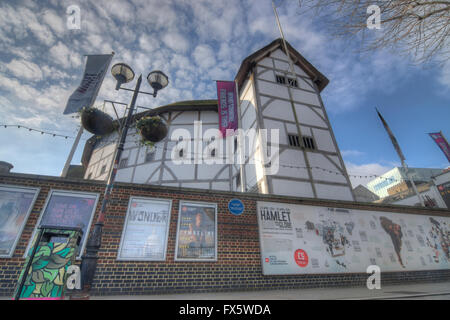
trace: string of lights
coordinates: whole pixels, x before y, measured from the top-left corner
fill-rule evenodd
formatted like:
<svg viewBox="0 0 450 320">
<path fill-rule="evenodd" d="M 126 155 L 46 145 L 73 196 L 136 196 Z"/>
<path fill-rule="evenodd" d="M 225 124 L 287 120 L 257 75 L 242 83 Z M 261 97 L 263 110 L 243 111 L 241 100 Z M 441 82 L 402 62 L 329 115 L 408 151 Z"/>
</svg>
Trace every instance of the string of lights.
<svg viewBox="0 0 450 320">
<path fill-rule="evenodd" d="M 6 124 L 0 124 L 0 128 L 12 128 L 25 129 L 29 131 L 30 132 L 36 132 L 41 134 L 42 135 L 47 135 L 55 137 L 59 137 L 67 139 L 75 139 L 76 137 L 68 135 L 65 135 L 57 133 L 50 131 L 46 131 L 38 129 L 27 127 L 29 126 L 20 125 L 14 124 L 16 125 Z M 88 139 L 84 139 L 82 140 L 86 140 Z M 60 130 L 63 131 L 65 130 Z"/>
<path fill-rule="evenodd" d="M 31 132 L 37 132 L 43 135 L 49 135 L 55 137 L 61 137 L 67 139 L 74 139 L 77 137 L 67 135 L 63 135 L 53 132 L 49 131 L 45 131 L 33 128 L 28 127 L 23 125 L 0 124 L 0 128 L 12 128 L 25 129 Z M 278 164 L 279 167 L 293 169 L 316 170 L 320 170 L 329 174 L 332 174 L 346 176 L 342 172 L 330 170 L 328 169 L 316 166 L 298 166 L 282 164 Z M 373 178 L 381 178 L 379 179 L 391 182 L 401 182 L 403 181 L 393 178 L 387 178 L 374 174 L 362 175 L 348 174 L 349 177 L 360 178 L 366 178 L 364 179 Z M 172 152 L 176 149 L 173 148 L 168 148 L 160 146 L 154 146 L 155 149 L 159 149 Z M 197 153 L 191 152 L 184 155 L 189 155 L 193 156 L 197 155 L 200 156 L 204 156 L 204 153 Z M 118 141 L 116 139 L 110 142 L 113 143 Z M 247 155 L 245 161 L 250 160 Z M 89 140 L 85 138 L 81 140 Z M 136 136 L 136 133 L 131 136 Z M 139 142 L 138 140 L 134 142 Z M 253 160 L 256 162 L 257 160 Z M 264 163 L 260 161 L 258 162 Z"/>
</svg>

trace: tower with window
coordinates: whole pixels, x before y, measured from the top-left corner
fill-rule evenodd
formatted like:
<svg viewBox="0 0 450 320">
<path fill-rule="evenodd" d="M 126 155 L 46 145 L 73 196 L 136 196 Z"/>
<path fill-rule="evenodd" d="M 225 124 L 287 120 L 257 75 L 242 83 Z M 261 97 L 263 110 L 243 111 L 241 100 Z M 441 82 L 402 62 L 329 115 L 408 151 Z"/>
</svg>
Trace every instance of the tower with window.
<svg viewBox="0 0 450 320">
<path fill-rule="evenodd" d="M 243 130 L 254 129 L 257 133 L 255 147 L 246 151 L 243 178 L 238 167 L 234 167 L 233 176 L 239 178 L 240 183 L 244 184 L 246 190 L 257 190 L 261 193 L 316 198 L 347 200 L 354 200 L 351 185 L 324 106 L 320 94 L 328 83 L 328 79 L 287 43 L 290 60 L 286 54 L 282 39 L 277 39 L 270 44 L 249 56 L 243 61 L 236 77 L 240 101 L 240 122 Z M 278 137 L 270 135 L 270 129 L 279 129 Z M 274 171 L 271 165 L 278 160 L 278 170 Z M 278 142 L 278 152 L 272 152 Z M 261 133 L 266 128 L 267 136 Z"/>
</svg>

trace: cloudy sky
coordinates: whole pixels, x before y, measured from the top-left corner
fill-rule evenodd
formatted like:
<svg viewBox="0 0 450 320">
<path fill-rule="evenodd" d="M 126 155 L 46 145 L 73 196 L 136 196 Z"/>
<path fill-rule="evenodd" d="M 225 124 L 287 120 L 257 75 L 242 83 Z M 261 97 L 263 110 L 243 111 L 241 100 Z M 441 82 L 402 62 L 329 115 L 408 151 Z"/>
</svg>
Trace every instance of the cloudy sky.
<svg viewBox="0 0 450 320">
<path fill-rule="evenodd" d="M 215 79 L 233 79 L 243 58 L 279 37 L 270 0 L 163 0 L 126 0 L 122 1 L 104 0 L 88 1 L 62 0 L 3 0 L 0 4 L 0 125 L 20 125 L 70 137 L 66 139 L 17 128 L 0 126 L 0 160 L 11 162 L 16 172 L 59 176 L 79 126 L 79 120 L 62 113 L 69 96 L 80 83 L 85 61 L 84 54 L 116 53 L 112 63 L 126 62 L 145 77 L 150 70 L 159 69 L 169 75 L 170 85 L 160 93 L 157 99 L 141 95 L 138 99 L 137 105 L 151 107 L 183 100 L 216 98 Z M 450 139 L 450 63 L 442 65 L 417 65 L 393 52 L 379 51 L 362 55 L 356 53 L 359 43 L 332 38 L 320 23 L 307 14 L 301 14 L 297 1 L 280 1 L 279 14 L 287 39 L 297 50 L 331 80 L 323 92 L 323 99 L 350 175 L 382 174 L 400 162 L 375 112 L 375 106 L 381 111 L 396 136 L 411 167 L 432 167 L 443 168 L 449 165 L 446 158 L 426 133 L 441 131 Z M 105 99 L 128 103 L 131 97 L 129 92 L 115 91 L 113 77 L 108 73 L 98 96 L 97 105 L 101 105 Z M 67 8 L 72 5 L 79 6 L 81 15 L 81 30 L 67 29 Z M 72 163 L 79 163 L 82 149 L 81 145 Z M 353 184 L 364 183 L 369 179 L 352 178 Z M 145 82 L 143 90 L 151 90 Z M 90 135 L 86 133 L 83 137 L 83 143 Z"/>
</svg>

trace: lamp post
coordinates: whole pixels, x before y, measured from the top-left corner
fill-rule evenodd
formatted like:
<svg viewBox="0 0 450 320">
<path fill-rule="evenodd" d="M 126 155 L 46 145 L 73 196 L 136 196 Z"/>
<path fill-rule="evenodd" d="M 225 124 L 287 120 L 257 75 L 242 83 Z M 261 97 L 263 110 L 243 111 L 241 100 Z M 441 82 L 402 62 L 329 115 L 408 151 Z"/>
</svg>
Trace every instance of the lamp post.
<svg viewBox="0 0 450 320">
<path fill-rule="evenodd" d="M 98 254 L 101 245 L 102 233 L 107 206 L 109 202 L 111 193 L 112 192 L 120 158 L 123 150 L 129 126 L 130 126 L 138 94 L 141 93 L 148 94 L 156 97 L 158 91 L 166 87 L 169 82 L 168 78 L 162 71 L 151 71 L 147 77 L 147 80 L 154 90 L 153 93 L 144 92 L 140 91 L 142 76 L 141 74 L 137 80 L 135 89 L 122 88 L 121 85 L 129 82 L 134 79 L 134 71 L 127 65 L 123 63 L 117 63 L 112 67 L 111 72 L 113 76 L 117 81 L 116 90 L 122 89 L 133 92 L 133 96 L 129 107 L 128 114 L 120 134 L 120 138 L 116 153 L 114 158 L 113 167 L 110 171 L 105 190 L 100 212 L 92 233 L 88 239 L 85 254 L 82 256 L 81 271 L 84 298 L 88 298 L 91 286 L 94 278 L 95 272 L 97 266 Z"/>
</svg>

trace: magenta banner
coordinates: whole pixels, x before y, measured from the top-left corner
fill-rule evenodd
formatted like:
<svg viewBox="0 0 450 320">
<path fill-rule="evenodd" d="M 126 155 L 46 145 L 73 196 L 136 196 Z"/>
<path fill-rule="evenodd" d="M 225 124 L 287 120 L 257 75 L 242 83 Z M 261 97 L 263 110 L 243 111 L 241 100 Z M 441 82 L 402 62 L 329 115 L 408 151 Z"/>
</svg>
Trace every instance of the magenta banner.
<svg viewBox="0 0 450 320">
<path fill-rule="evenodd" d="M 447 158 L 447 159 L 450 163 L 450 146 L 449 144 L 443 135 L 442 132 L 437 132 L 439 133 L 429 133 L 429 134 L 431 137 L 433 139 L 443 152 Z"/>
<path fill-rule="evenodd" d="M 235 83 L 234 81 L 217 81 L 218 106 L 219 120 L 219 129 L 221 132 L 224 138 L 227 134 L 227 130 L 235 130 L 238 128 L 237 99 Z"/>
</svg>

